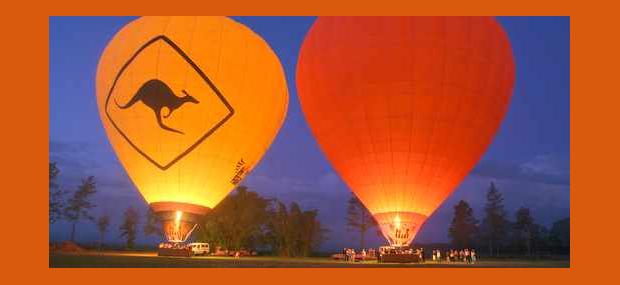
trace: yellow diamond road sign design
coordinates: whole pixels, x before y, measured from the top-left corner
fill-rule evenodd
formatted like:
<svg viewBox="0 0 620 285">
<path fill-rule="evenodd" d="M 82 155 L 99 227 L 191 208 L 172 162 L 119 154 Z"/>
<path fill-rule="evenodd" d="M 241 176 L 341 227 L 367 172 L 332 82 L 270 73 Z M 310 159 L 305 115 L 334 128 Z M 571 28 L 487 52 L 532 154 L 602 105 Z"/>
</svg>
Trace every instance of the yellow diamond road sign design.
<svg viewBox="0 0 620 285">
<path fill-rule="evenodd" d="M 165 36 L 158 36 L 147 42 L 132 55 L 119 71 L 105 101 L 105 112 L 112 124 L 122 137 L 139 153 L 161 170 L 166 170 L 193 150 L 223 125 L 234 114 L 234 110 L 211 80 L 191 59 L 182 49 Z"/>
</svg>

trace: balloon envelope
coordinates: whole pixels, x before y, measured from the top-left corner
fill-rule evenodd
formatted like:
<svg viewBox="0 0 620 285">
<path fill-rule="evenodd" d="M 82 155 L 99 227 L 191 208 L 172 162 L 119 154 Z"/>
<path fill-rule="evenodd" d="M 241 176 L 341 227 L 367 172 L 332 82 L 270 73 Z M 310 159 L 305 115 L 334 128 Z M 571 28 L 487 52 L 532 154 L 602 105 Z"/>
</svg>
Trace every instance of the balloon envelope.
<svg viewBox="0 0 620 285">
<path fill-rule="evenodd" d="M 492 140 L 508 107 L 514 81 L 514 65 L 510 45 L 506 34 L 494 18 L 486 17 L 319 17 L 307 35 L 299 55 L 296 78 L 299 97 L 306 118 L 321 148 L 339 174 L 377 220 L 385 236 L 392 245 L 409 245 L 426 219 L 449 195 L 474 166 Z"/>
<path fill-rule="evenodd" d="M 120 30 L 109 43 L 101 56 L 97 71 L 97 98 L 100 116 L 109 139 L 118 157 L 138 190 L 155 211 L 165 213 L 168 221 L 176 221 L 177 228 L 192 228 L 178 225 L 179 212 L 189 214 L 200 215 L 212 208 L 251 171 L 271 144 L 285 117 L 288 101 L 285 77 L 279 59 L 263 39 L 245 26 L 226 17 L 144 17 L 131 22 Z"/>
</svg>

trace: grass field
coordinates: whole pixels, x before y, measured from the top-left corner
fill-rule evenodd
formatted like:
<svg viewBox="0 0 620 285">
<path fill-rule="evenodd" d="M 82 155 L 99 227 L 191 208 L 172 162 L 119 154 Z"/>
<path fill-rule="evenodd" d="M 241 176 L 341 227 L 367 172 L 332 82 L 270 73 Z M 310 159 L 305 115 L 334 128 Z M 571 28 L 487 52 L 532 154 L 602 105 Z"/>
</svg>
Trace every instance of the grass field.
<svg viewBox="0 0 620 285">
<path fill-rule="evenodd" d="M 508 260 L 482 260 L 475 264 L 453 263 L 439 263 L 429 262 L 422 264 L 405 264 L 379 263 L 370 261 L 353 263 L 340 261 L 335 261 L 325 257 L 291 258 L 272 257 L 268 256 L 262 257 L 244 257 L 236 259 L 231 257 L 215 257 L 211 256 L 201 257 L 160 257 L 151 252 L 145 253 L 110 252 L 88 252 L 77 254 L 64 254 L 50 253 L 49 266 L 53 268 L 80 267 L 96 268 L 143 267 L 208 267 L 231 268 L 235 267 L 258 268 L 286 268 L 315 267 L 338 268 L 355 267 L 359 268 L 368 267 L 380 268 L 385 267 L 410 267 L 414 268 L 453 267 L 465 268 L 470 267 L 489 268 L 496 267 L 519 268 L 568 268 L 570 264 L 569 260 L 524 260 L 520 259 Z"/>
</svg>

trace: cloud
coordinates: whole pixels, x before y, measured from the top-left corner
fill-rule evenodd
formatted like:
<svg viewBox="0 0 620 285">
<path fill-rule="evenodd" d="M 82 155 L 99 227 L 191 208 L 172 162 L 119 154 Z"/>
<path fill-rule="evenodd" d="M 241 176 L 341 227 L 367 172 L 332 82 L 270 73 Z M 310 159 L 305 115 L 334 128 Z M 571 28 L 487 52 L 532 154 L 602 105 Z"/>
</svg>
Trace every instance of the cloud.
<svg viewBox="0 0 620 285">
<path fill-rule="evenodd" d="M 331 171 L 321 176 L 318 181 L 318 185 L 322 188 L 331 188 L 338 187 L 343 185 L 343 181 L 341 179 L 335 172 Z"/>
<path fill-rule="evenodd" d="M 60 170 L 59 181 L 61 187 L 71 190 L 78 186 L 85 177 L 93 175 L 96 179 L 99 191 L 105 194 L 118 195 L 124 192 L 117 189 L 131 189 L 133 185 L 128 177 L 126 173 L 116 159 L 112 150 L 108 145 L 89 142 L 49 141 L 49 158 L 50 162 L 56 162 Z"/>
<path fill-rule="evenodd" d="M 535 157 L 535 158 L 520 165 L 522 172 L 529 174 L 540 175 L 540 174 L 544 175 L 557 176 L 568 175 L 569 169 L 567 163 L 556 157 L 549 155 L 540 155 Z"/>
<path fill-rule="evenodd" d="M 527 182 L 569 186 L 570 184 L 570 176 L 569 161 L 560 157 L 549 155 L 539 155 L 527 161 L 519 163 L 518 162 L 496 161 L 482 161 L 472 170 L 472 175 L 489 178 L 522 181 Z"/>
</svg>

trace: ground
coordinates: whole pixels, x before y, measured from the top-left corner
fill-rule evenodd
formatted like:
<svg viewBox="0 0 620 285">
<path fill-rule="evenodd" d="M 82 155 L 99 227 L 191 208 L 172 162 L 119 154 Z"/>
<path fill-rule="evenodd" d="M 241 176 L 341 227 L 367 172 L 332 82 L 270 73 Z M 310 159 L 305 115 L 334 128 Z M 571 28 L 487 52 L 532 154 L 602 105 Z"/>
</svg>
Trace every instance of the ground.
<svg viewBox="0 0 620 285">
<path fill-rule="evenodd" d="M 236 267 L 265 268 L 323 267 L 428 267 L 511 267 L 515 268 L 537 267 L 542 268 L 549 267 L 553 268 L 558 267 L 568 268 L 570 264 L 569 260 L 530 260 L 516 259 L 494 260 L 482 260 L 475 264 L 453 263 L 439 263 L 429 262 L 422 264 L 393 264 L 379 263 L 370 261 L 361 263 L 359 262 L 353 263 L 333 260 L 326 257 L 292 258 L 270 257 L 244 257 L 240 258 L 205 256 L 187 258 L 183 257 L 159 257 L 153 252 L 85 252 L 77 254 L 50 253 L 49 266 L 53 268 L 70 267 L 187 267 L 221 267 L 225 268 Z"/>
</svg>

